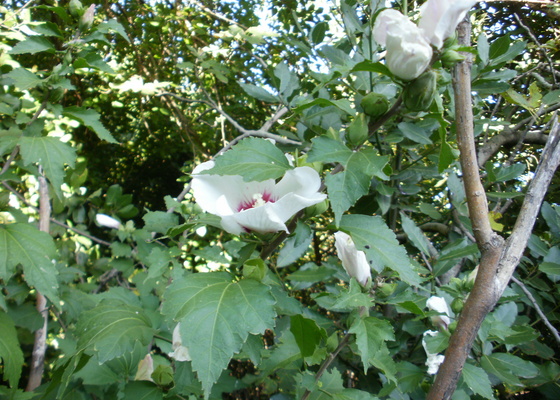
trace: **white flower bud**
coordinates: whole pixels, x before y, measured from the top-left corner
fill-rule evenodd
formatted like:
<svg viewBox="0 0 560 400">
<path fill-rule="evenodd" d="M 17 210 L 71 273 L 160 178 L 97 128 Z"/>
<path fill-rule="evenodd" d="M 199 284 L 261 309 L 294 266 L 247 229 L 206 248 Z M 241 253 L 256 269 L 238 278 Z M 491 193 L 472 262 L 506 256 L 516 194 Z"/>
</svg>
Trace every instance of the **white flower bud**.
<svg viewBox="0 0 560 400">
<path fill-rule="evenodd" d="M 109 228 L 118 229 L 123 225 L 117 220 L 107 215 L 103 214 L 97 214 L 96 217 L 96 222 L 101 226 Z"/>
</svg>

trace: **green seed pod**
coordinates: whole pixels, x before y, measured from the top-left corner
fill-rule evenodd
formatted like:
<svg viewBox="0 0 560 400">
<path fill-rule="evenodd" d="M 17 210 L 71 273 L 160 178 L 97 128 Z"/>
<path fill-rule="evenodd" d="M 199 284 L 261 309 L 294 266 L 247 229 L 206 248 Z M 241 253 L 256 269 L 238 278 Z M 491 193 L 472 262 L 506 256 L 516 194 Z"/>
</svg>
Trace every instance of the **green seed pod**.
<svg viewBox="0 0 560 400">
<path fill-rule="evenodd" d="M 83 14 L 84 12 L 84 8 L 82 4 L 79 0 L 71 0 L 69 4 L 69 11 L 72 16 L 76 18 L 80 18 Z"/>
<path fill-rule="evenodd" d="M 383 115 L 388 111 L 390 103 L 386 96 L 381 94 L 372 92 L 363 97 L 360 103 L 361 106 L 364 111 L 364 113 L 372 118 L 377 118 Z"/>
<path fill-rule="evenodd" d="M 454 50 L 450 49 L 450 50 L 445 51 L 441 57 L 442 64 L 446 67 L 452 67 L 457 63 L 464 60 L 466 58 L 458 52 Z"/>
<path fill-rule="evenodd" d="M 437 76 L 436 72 L 432 70 L 428 70 L 415 80 L 409 83 L 407 87 L 404 90 L 403 97 L 405 106 L 412 111 L 424 111 L 429 109 L 434 99 L 437 89 Z"/>
<path fill-rule="evenodd" d="M 459 314 L 462 310 L 464 306 L 464 299 L 460 298 L 456 298 L 452 301 L 451 306 L 452 311 L 456 314 Z"/>
<path fill-rule="evenodd" d="M 355 146 L 359 146 L 368 138 L 369 132 L 368 128 L 368 124 L 366 120 L 365 114 L 359 113 L 354 119 L 347 129 L 347 138 L 350 143 Z"/>
</svg>

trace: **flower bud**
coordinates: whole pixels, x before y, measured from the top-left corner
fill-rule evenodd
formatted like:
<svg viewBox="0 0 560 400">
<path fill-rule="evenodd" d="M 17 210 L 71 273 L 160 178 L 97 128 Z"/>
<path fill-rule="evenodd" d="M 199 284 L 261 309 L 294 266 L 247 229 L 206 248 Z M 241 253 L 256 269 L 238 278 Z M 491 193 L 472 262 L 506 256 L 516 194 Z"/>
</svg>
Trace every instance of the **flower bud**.
<svg viewBox="0 0 560 400">
<path fill-rule="evenodd" d="M 451 309 L 455 314 L 459 314 L 462 310 L 464 306 L 464 300 L 461 298 L 456 298 L 452 301 L 451 305 Z"/>
<path fill-rule="evenodd" d="M 109 228 L 118 229 L 122 226 L 120 222 L 117 220 L 107 215 L 103 214 L 97 214 L 96 217 L 96 222 L 101 226 Z"/>
<path fill-rule="evenodd" d="M 364 252 L 357 249 L 351 237 L 347 234 L 343 232 L 337 232 L 334 234 L 335 238 L 335 245 L 339 258 L 342 262 L 344 268 L 350 277 L 354 277 L 362 286 L 366 286 L 371 280 L 371 269 L 367 260 Z"/>
<path fill-rule="evenodd" d="M 82 16 L 84 12 L 84 8 L 80 0 L 71 0 L 69 4 L 69 12 L 73 17 L 78 18 Z"/>
<path fill-rule="evenodd" d="M 365 114 L 359 113 L 354 119 L 347 129 L 347 138 L 352 145 L 357 146 L 361 145 L 368 137 L 368 124 L 365 117 Z"/>
<path fill-rule="evenodd" d="M 79 24 L 79 30 L 83 32 L 88 30 L 92 26 L 94 18 L 95 8 L 95 4 L 92 4 L 84 13 L 80 19 Z"/>
<path fill-rule="evenodd" d="M 428 70 L 415 80 L 408 84 L 403 93 L 404 103 L 407 108 L 412 111 L 424 111 L 429 109 L 434 99 L 437 89 L 437 76 L 436 72 L 432 70 Z"/>
<path fill-rule="evenodd" d="M 445 67 L 452 67 L 457 63 L 462 61 L 466 58 L 458 52 L 452 49 L 449 49 L 442 54 L 441 59 L 441 60 Z"/>
<path fill-rule="evenodd" d="M 383 115 L 388 111 L 390 103 L 386 96 L 378 93 L 371 92 L 361 99 L 360 104 L 365 114 L 375 119 Z"/>
</svg>

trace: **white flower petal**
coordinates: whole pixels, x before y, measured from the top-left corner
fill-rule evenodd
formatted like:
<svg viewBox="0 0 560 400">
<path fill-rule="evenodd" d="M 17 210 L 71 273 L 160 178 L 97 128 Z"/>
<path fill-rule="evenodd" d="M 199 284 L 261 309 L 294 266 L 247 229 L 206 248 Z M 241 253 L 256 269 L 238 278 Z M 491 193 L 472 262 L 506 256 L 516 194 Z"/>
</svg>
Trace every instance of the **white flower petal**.
<svg viewBox="0 0 560 400">
<path fill-rule="evenodd" d="M 448 307 L 446 301 L 443 297 L 431 296 L 427 301 L 426 305 L 429 309 L 445 315 L 436 316 L 432 317 L 432 323 L 437 326 L 439 326 L 445 329 L 449 326 L 450 322 L 450 315 Z"/>
<path fill-rule="evenodd" d="M 345 233 L 339 231 L 334 234 L 335 238 L 335 246 L 337 250 L 338 256 L 341 260 L 344 267 L 350 277 L 354 277 L 359 283 L 365 286 L 371 278 L 371 269 L 364 252 L 357 249 L 351 237 Z"/>
<path fill-rule="evenodd" d="M 172 342 L 172 347 L 173 351 L 168 355 L 178 361 L 190 361 L 191 359 L 189 352 L 187 347 L 183 346 L 182 341 L 180 334 L 180 324 L 177 324 L 173 331 Z"/>
<path fill-rule="evenodd" d="M 107 215 L 103 214 L 97 214 L 96 217 L 96 222 L 100 225 L 104 227 L 116 229 L 119 229 L 122 225 L 119 221 Z"/>
<path fill-rule="evenodd" d="M 439 332 L 429 330 L 424 332 L 422 342 L 422 344 L 427 355 L 427 360 L 425 364 L 428 368 L 428 374 L 432 375 L 437 373 L 440 365 L 442 364 L 445 358 L 444 356 L 436 353 L 429 352 L 425 338 L 426 335 L 435 336 L 439 334 Z"/>
<path fill-rule="evenodd" d="M 421 17 L 419 22 L 419 26 L 427 40 L 437 48 L 441 48 L 445 39 L 452 36 L 457 26 L 464 18 L 466 14 L 479 0 L 428 0 L 421 8 Z"/>
<path fill-rule="evenodd" d="M 327 195 L 317 192 L 322 184 L 318 173 L 310 167 L 299 167 L 288 171 L 278 184 L 272 179 L 261 182 L 244 182 L 242 177 L 237 175 L 228 176 L 204 175 L 199 172 L 213 167 L 214 162 L 208 162 L 200 165 L 193 171 L 192 187 L 194 196 L 197 202 L 204 211 L 220 216 L 223 229 L 233 234 L 240 234 L 247 231 L 263 232 L 276 232 L 281 230 L 288 231 L 285 222 L 300 210 L 323 201 Z"/>
<path fill-rule="evenodd" d="M 386 46 L 387 50 L 386 60 L 387 66 L 392 73 L 404 80 L 411 80 L 416 78 L 422 74 L 430 64 L 433 52 L 431 47 L 419 28 L 415 24 L 402 14 L 395 10 L 389 9 L 381 12 L 378 16 L 374 25 L 373 34 L 376 41 L 380 44 Z"/>
</svg>

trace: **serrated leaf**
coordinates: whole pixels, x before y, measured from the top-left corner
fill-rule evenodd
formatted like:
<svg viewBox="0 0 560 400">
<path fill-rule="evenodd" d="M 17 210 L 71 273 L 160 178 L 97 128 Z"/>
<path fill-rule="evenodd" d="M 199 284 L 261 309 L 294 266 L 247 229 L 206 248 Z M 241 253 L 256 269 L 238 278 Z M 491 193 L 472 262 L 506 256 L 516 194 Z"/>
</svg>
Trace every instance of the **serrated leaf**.
<svg viewBox="0 0 560 400">
<path fill-rule="evenodd" d="M 300 314 L 290 317 L 290 330 L 294 336 L 303 357 L 307 357 L 312 356 L 322 339 L 326 338 L 326 331 L 318 326 L 315 321 L 305 318 Z"/>
<path fill-rule="evenodd" d="M 386 341 L 393 341 L 395 340 L 393 328 L 389 322 L 375 317 L 368 317 L 355 320 L 348 332 L 356 335 L 356 342 L 364 367 L 364 373 L 366 373 L 370 365 L 374 365 L 374 359 L 384 345 Z"/>
<path fill-rule="evenodd" d="M 143 217 L 145 224 L 145 229 L 149 231 L 162 233 L 164 234 L 170 229 L 178 225 L 179 221 L 178 217 L 176 214 L 159 211 L 145 213 Z"/>
<path fill-rule="evenodd" d="M 86 109 L 79 107 L 72 106 L 64 109 L 63 114 L 80 122 L 87 127 L 93 130 L 97 135 L 101 139 L 106 141 L 110 143 L 118 143 L 107 129 L 103 125 L 100 120 L 100 114 L 94 110 L 90 109 Z"/>
<path fill-rule="evenodd" d="M 289 265 L 296 261 L 307 251 L 312 240 L 313 233 L 310 227 L 303 222 L 298 221 L 294 234 L 287 239 L 279 252 L 277 262 L 277 267 L 281 268 Z"/>
<path fill-rule="evenodd" d="M 313 163 L 313 162 L 336 163 L 346 164 L 353 153 L 352 151 L 341 142 L 326 136 L 319 136 L 319 137 L 312 139 L 312 147 L 308 154 L 307 161 Z"/>
<path fill-rule="evenodd" d="M 267 140 L 259 138 L 248 138 L 241 141 L 230 150 L 215 159 L 215 166 L 211 169 L 199 172 L 202 174 L 223 175 L 239 175 L 243 176 L 245 181 L 263 181 L 269 179 L 275 179 L 284 175 L 286 171 L 292 168 L 289 163 L 283 152 L 272 143 Z"/>
<path fill-rule="evenodd" d="M 58 285 L 57 278 L 58 272 L 51 260 L 56 257 L 56 249 L 52 238 L 49 234 L 40 231 L 32 225 L 24 223 L 13 223 L 15 224 L 0 225 L 0 278 L 7 282 L 14 272 L 17 265 L 22 264 L 24 271 L 24 277 L 28 284 L 34 287 L 44 295 L 48 297 L 53 303 L 58 305 Z"/>
<path fill-rule="evenodd" d="M 492 357 L 492 355 L 489 356 L 483 355 L 480 362 L 483 368 L 486 372 L 491 374 L 495 376 L 503 382 L 507 384 L 512 386 L 523 387 L 523 385 L 519 379 L 512 372 L 508 367 L 503 365 L 501 361 L 496 359 Z"/>
<path fill-rule="evenodd" d="M 278 97 L 269 92 L 265 89 L 252 84 L 244 83 L 239 81 L 239 84 L 244 91 L 250 96 L 258 100 L 270 103 L 276 103 L 279 101 Z"/>
<path fill-rule="evenodd" d="M 55 137 L 29 137 L 23 136 L 20 140 L 20 148 L 22 157 L 25 165 L 33 163 L 38 163 L 43 167 L 45 174 L 55 189 L 59 191 L 63 181 L 65 172 L 64 170 L 66 164 L 74 168 L 76 157 L 76 152 L 74 148 Z"/>
<path fill-rule="evenodd" d="M 421 229 L 417 227 L 415 223 L 409 218 L 405 214 L 401 213 L 402 226 L 405 233 L 407 234 L 408 238 L 417 249 L 423 252 L 426 256 L 430 257 L 429 246 L 429 241 Z"/>
<path fill-rule="evenodd" d="M 373 176 L 381 174 L 384 176 L 382 169 L 386 163 L 386 157 L 378 156 L 375 152 L 364 150 L 366 151 L 352 152 L 345 165 L 345 170 L 334 175 L 330 174 L 326 176 L 325 181 L 332 209 L 335 215 L 335 222 L 338 226 L 343 213 L 355 204 L 360 198 L 368 193 Z"/>
<path fill-rule="evenodd" d="M 3 374 L 4 380 L 8 381 L 12 388 L 17 388 L 21 374 L 24 361 L 23 353 L 20 346 L 15 326 L 11 318 L 5 313 L 0 311 L 0 332 L 3 332 L 0 336 L 0 359 L 2 360 L 3 368 Z"/>
<path fill-rule="evenodd" d="M 537 376 L 540 372 L 538 367 L 533 363 L 511 354 L 505 353 L 494 353 L 487 357 L 498 362 L 504 367 L 508 369 L 515 375 L 524 378 L 533 378 Z"/>
<path fill-rule="evenodd" d="M 350 281 L 350 287 L 346 290 L 341 290 L 338 295 L 330 294 L 326 296 L 319 294 L 318 296 L 314 296 L 314 299 L 320 307 L 333 311 L 349 312 L 357 309 L 361 307 L 371 307 L 373 299 L 367 294 L 362 292 L 361 286 L 353 277 Z"/>
<path fill-rule="evenodd" d="M 53 44 L 49 40 L 44 37 L 40 36 L 30 36 L 23 41 L 16 44 L 8 53 L 11 54 L 33 54 L 44 51 L 54 52 L 55 49 Z"/>
<path fill-rule="evenodd" d="M 12 70 L 6 76 L 13 80 L 16 87 L 22 90 L 26 90 L 35 87 L 43 82 L 43 80 L 29 70 L 20 67 Z"/>
<path fill-rule="evenodd" d="M 465 362 L 462 373 L 462 377 L 464 381 L 471 390 L 476 394 L 478 394 L 487 399 L 494 399 L 492 388 L 490 381 L 487 374 L 483 369 Z"/>
<path fill-rule="evenodd" d="M 392 74 L 385 64 L 378 62 L 372 62 L 367 60 L 358 63 L 352 68 L 351 72 L 357 72 L 361 71 L 368 72 L 374 72 L 389 76 L 392 76 Z"/>
<path fill-rule="evenodd" d="M 380 217 L 376 216 L 354 215 L 346 215 L 341 218 L 340 228 L 351 235 L 358 249 L 364 251 L 368 259 L 377 271 L 381 271 L 383 267 L 387 267 L 398 273 L 402 280 L 411 285 L 417 286 L 423 281 L 410 262 L 404 247 L 400 246 L 393 231 L 391 231 Z"/>
<path fill-rule="evenodd" d="M 142 308 L 126 304 L 118 300 L 108 299 L 100 302 L 97 306 L 81 315 L 76 325 L 75 333 L 78 338 L 77 346 L 79 350 L 97 354 L 100 364 L 134 351 L 135 344 L 139 342 L 143 345 L 148 345 L 153 338 L 154 330 L 148 317 Z"/>
<path fill-rule="evenodd" d="M 425 130 L 415 124 L 407 122 L 402 122 L 398 124 L 398 128 L 403 135 L 407 138 L 417 143 L 426 145 L 433 144 L 429 137 L 429 133 Z"/>
<path fill-rule="evenodd" d="M 163 314 L 181 324 L 181 334 L 183 345 L 188 348 L 192 359 L 193 368 L 197 373 L 207 398 L 212 387 L 228 364 L 232 356 L 240 351 L 249 334 L 260 334 L 273 327 L 275 314 L 274 305 L 275 301 L 270 292 L 270 288 L 255 280 L 245 279 L 233 283 L 228 273 L 206 273 L 189 275 L 182 279 L 174 281 L 169 287 L 164 295 Z"/>
</svg>

